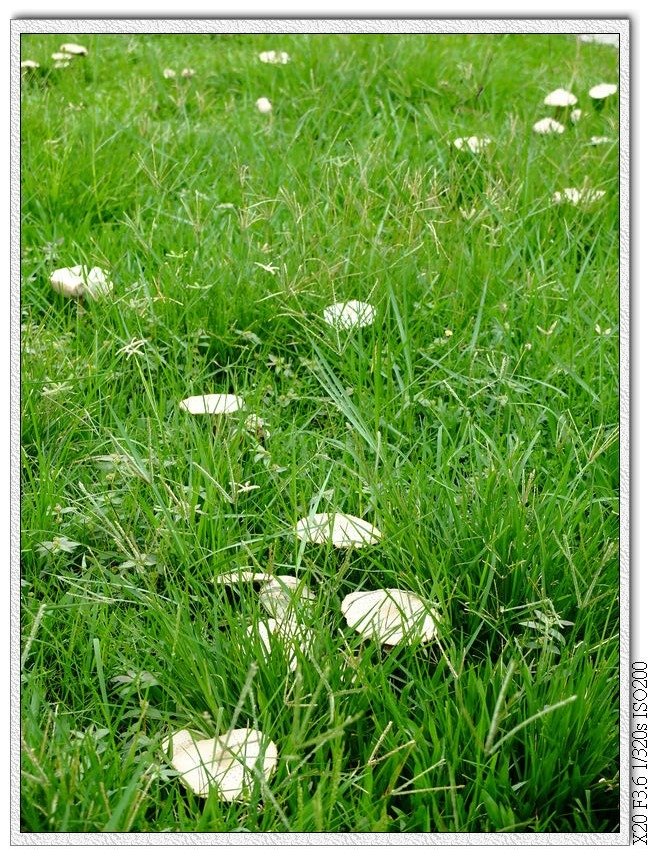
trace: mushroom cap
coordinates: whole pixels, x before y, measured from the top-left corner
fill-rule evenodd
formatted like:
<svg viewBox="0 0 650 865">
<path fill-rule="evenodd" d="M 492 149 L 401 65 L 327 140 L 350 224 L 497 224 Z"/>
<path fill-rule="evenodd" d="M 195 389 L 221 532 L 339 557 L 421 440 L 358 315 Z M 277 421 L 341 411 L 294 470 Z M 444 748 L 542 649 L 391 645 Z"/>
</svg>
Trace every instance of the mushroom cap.
<svg viewBox="0 0 650 865">
<path fill-rule="evenodd" d="M 108 294 L 113 289 L 113 285 L 107 278 L 105 273 L 98 266 L 88 270 L 83 265 L 76 265 L 70 268 L 61 268 L 54 271 L 49 278 L 54 290 L 67 297 L 78 297 L 87 294 L 94 300 L 99 296 Z"/>
<path fill-rule="evenodd" d="M 88 49 L 81 45 L 73 43 L 66 43 L 60 46 L 60 51 L 72 55 L 83 56 L 88 54 Z"/>
<path fill-rule="evenodd" d="M 271 618 L 257 623 L 257 631 L 263 647 L 266 654 L 271 654 L 273 641 L 278 642 L 288 656 L 288 669 L 293 672 L 297 669 L 298 663 L 295 647 L 297 644 L 303 654 L 307 652 L 311 641 L 312 633 L 305 628 L 301 628 L 293 617 L 288 617 L 281 621 Z M 255 627 L 251 625 L 246 629 L 246 635 L 249 639 L 254 637 Z"/>
<path fill-rule="evenodd" d="M 259 55 L 259 60 L 264 63 L 271 64 L 278 64 L 283 65 L 287 64 L 290 60 L 288 53 L 283 51 L 277 52 L 273 50 L 261 52 Z"/>
<path fill-rule="evenodd" d="M 190 67 L 186 67 L 181 70 L 181 76 L 185 78 L 189 78 L 193 77 L 196 73 L 194 69 Z"/>
<path fill-rule="evenodd" d="M 595 100 L 602 100 L 614 95 L 617 91 L 617 87 L 615 84 L 605 83 L 601 83 L 594 86 L 589 90 L 589 96 Z"/>
<path fill-rule="evenodd" d="M 297 607 L 313 601 L 317 598 L 305 585 L 301 587 L 299 579 L 289 576 L 273 576 L 262 584 L 259 595 L 260 602 L 269 614 L 276 619 L 284 621 L 292 617 Z"/>
<path fill-rule="evenodd" d="M 296 525 L 295 530 L 299 539 L 321 544 L 326 544 L 331 542 L 333 546 L 340 548 L 360 547 L 369 544 L 376 544 L 381 538 L 381 533 L 370 523 L 358 517 L 339 513 L 317 513 L 301 519 Z"/>
<path fill-rule="evenodd" d="M 256 100 L 256 106 L 259 112 L 266 114 L 272 112 L 272 105 L 269 99 L 265 97 L 261 97 Z"/>
<path fill-rule="evenodd" d="M 93 267 L 86 275 L 85 280 L 88 295 L 95 300 L 100 295 L 107 295 L 113 290 L 113 284 L 108 280 L 106 275 L 100 267 Z"/>
<path fill-rule="evenodd" d="M 21 62 L 21 69 L 33 69 L 40 68 L 40 64 L 36 61 L 30 59 L 26 59 Z"/>
<path fill-rule="evenodd" d="M 534 123 L 533 130 L 539 134 L 563 133 L 565 130 L 565 126 L 552 118 L 546 117 Z"/>
<path fill-rule="evenodd" d="M 571 123 L 575 124 L 579 122 L 582 116 L 582 110 L 578 108 L 571 110 L 570 119 Z"/>
<path fill-rule="evenodd" d="M 55 52 L 51 54 L 51 59 L 55 61 L 67 61 L 71 60 L 73 56 L 70 52 L 60 51 L 59 52 Z"/>
<path fill-rule="evenodd" d="M 176 73 L 174 69 L 170 68 L 165 68 L 162 73 L 164 78 L 167 79 L 175 78 L 176 77 Z"/>
<path fill-rule="evenodd" d="M 294 613 L 296 603 L 306 601 L 311 602 L 317 598 L 305 585 L 301 589 L 300 581 L 294 577 L 287 575 L 274 575 L 263 572 L 240 571 L 220 575 L 215 578 L 215 582 L 224 585 L 253 582 L 263 584 L 260 590 L 260 601 L 269 614 L 277 619 L 285 619 Z"/>
<path fill-rule="evenodd" d="M 481 137 L 477 136 L 472 136 L 468 137 L 462 137 L 456 138 L 453 142 L 454 147 L 462 151 L 466 151 L 477 154 L 486 149 L 492 143 L 492 139 L 486 136 Z"/>
<path fill-rule="evenodd" d="M 376 315 L 377 309 L 370 304 L 357 300 L 352 300 L 344 303 L 335 303 L 325 308 L 323 312 L 323 316 L 327 324 L 339 330 L 345 330 L 372 325 Z"/>
<path fill-rule="evenodd" d="M 164 751 L 171 750 L 170 763 L 179 773 L 181 782 L 199 796 L 208 797 L 211 788 L 216 787 L 220 799 L 231 801 L 244 797 L 255 781 L 255 768 L 260 765 L 264 777 L 268 779 L 277 765 L 277 749 L 274 743 L 257 730 L 242 728 L 235 729 L 224 735 L 206 739 L 199 734 L 188 730 L 178 731 L 165 739 L 162 746 Z"/>
<path fill-rule="evenodd" d="M 587 189 L 580 190 L 576 188 L 564 188 L 563 190 L 554 192 L 552 198 L 552 203 L 558 204 L 566 202 L 570 203 L 577 207 L 580 204 L 587 205 L 591 204 L 605 196 L 605 190 Z"/>
<path fill-rule="evenodd" d="M 355 629 L 366 639 L 376 637 L 385 645 L 396 645 L 401 642 L 428 642 L 435 638 L 437 632 L 436 621 L 421 598 L 412 592 L 393 588 L 371 591 L 359 591 L 346 595 L 341 604 L 341 609 L 349 626 Z"/>
<path fill-rule="evenodd" d="M 564 89 L 560 88 L 553 91 L 546 96 L 544 100 L 545 105 L 553 107 L 569 107 L 575 105 L 577 102 L 577 98 L 570 92 Z"/>
<path fill-rule="evenodd" d="M 240 397 L 230 394 L 207 394 L 193 396 L 183 399 L 180 403 L 180 407 L 191 414 L 198 415 L 202 414 L 219 415 L 229 414 L 241 410 L 244 406 L 244 401 Z"/>
</svg>

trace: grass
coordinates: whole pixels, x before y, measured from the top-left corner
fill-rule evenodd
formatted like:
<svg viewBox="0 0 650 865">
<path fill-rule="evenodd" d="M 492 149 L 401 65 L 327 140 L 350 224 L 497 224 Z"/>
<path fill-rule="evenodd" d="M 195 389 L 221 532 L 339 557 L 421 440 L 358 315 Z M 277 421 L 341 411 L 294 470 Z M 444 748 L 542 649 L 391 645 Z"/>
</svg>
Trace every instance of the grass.
<svg viewBox="0 0 650 865">
<path fill-rule="evenodd" d="M 588 87 L 618 78 L 616 51 L 557 35 L 75 36 L 90 52 L 66 69 L 52 70 L 47 59 L 66 37 L 28 34 L 21 51 L 43 65 L 22 84 L 22 832 L 618 832 L 618 171 L 616 98 L 600 112 L 589 105 Z M 256 785 L 249 801 L 200 800 L 182 786 L 162 756 L 161 741 L 184 726 L 215 736 L 233 726 L 257 726 L 278 745 L 279 765 L 268 785 Z M 305 614 L 315 642 L 293 673 L 277 646 L 268 657 L 245 631 L 264 617 L 253 586 L 223 587 L 214 576 L 241 568 L 298 576 L 318 597 Z M 440 637 L 432 645 L 384 648 L 349 629 L 339 609 L 344 593 L 387 586 L 412 590 L 440 611 Z M 300 543 L 291 530 L 301 516 L 324 509 L 356 514 L 381 528 L 382 543 L 349 552 Z M 51 292 L 51 270 L 75 264 L 103 267 L 116 285 L 111 299 L 75 303 Z M 179 411 L 181 398 L 207 392 L 235 392 L 268 423 L 269 439 L 248 430 L 241 414 L 214 421 Z M 547 92 L 561 85 L 577 93 L 584 117 L 559 137 L 532 134 Z M 373 326 L 343 334 L 323 325 L 323 306 L 354 297 L 376 305 Z M 554 190 L 583 185 L 607 191 L 587 208 L 549 203 Z M 457 153 L 449 141 L 474 133 L 494 139 L 485 155 Z M 263 65 L 256 53 L 274 47 L 292 55 L 287 66 Z M 166 80 L 161 70 L 190 66 L 196 76 Z M 270 117 L 254 109 L 260 95 L 274 103 Z M 613 145 L 587 146 L 591 135 L 610 135 Z"/>
</svg>

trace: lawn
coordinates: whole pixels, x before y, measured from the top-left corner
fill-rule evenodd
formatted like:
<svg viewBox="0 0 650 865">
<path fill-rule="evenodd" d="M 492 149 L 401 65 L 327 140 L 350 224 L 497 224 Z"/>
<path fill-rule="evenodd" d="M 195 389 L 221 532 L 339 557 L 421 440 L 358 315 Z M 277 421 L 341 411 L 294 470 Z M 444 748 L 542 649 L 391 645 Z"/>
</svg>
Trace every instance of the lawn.
<svg viewBox="0 0 650 865">
<path fill-rule="evenodd" d="M 619 81 L 617 50 L 559 35 L 30 35 L 22 35 L 21 55 L 42 65 L 22 73 L 21 184 L 22 465 L 21 824 L 23 832 L 619 832 L 618 95 L 596 105 L 587 94 L 594 84 Z M 276 744 L 278 765 L 265 777 L 258 762 L 241 799 L 224 801 L 217 783 L 202 797 L 187 789 L 164 743 L 175 731 L 192 730 L 207 738 L 248 726 Z M 434 638 L 387 645 L 350 627 L 340 607 L 346 594 L 383 588 L 415 592 L 436 622 Z M 225 584 L 220 575 L 244 571 L 291 576 L 315 598 L 291 605 L 303 639 L 262 640 L 264 583 Z M 322 512 L 350 514 L 376 526 L 379 542 L 344 549 L 298 537 L 294 527 L 301 518 Z M 53 292 L 50 274 L 71 265 L 103 268 L 114 287 L 106 297 L 71 299 Z M 185 397 L 212 393 L 237 394 L 247 408 L 226 416 L 192 415 L 179 406 Z M 374 306 L 373 323 L 347 330 L 325 323 L 323 309 L 352 298 Z M 579 121 L 543 102 L 556 87 L 578 96 Z M 49 56 L 68 40 L 89 50 L 58 69 Z M 546 115 L 562 120 L 563 134 L 536 135 L 532 125 Z M 289 52 L 287 64 L 262 63 L 257 54 L 270 49 Z M 477 153 L 452 143 L 467 136 L 490 137 Z M 586 193 L 577 203 L 552 196 L 572 186 Z M 273 107 L 264 114 L 255 103 L 264 96 Z"/>
</svg>

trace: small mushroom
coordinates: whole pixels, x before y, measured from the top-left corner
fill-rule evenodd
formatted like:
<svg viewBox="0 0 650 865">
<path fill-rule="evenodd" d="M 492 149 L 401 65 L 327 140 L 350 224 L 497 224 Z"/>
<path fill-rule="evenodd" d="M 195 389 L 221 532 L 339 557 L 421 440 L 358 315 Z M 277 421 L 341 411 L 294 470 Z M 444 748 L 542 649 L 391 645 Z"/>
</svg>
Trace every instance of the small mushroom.
<svg viewBox="0 0 650 865">
<path fill-rule="evenodd" d="M 264 63 L 278 65 L 286 65 L 290 60 L 288 53 L 283 51 L 277 52 L 273 50 L 261 52 L 259 55 L 259 60 Z"/>
<path fill-rule="evenodd" d="M 185 78 L 189 78 L 193 77 L 196 73 L 194 69 L 189 67 L 188 67 L 181 69 L 181 77 Z"/>
<path fill-rule="evenodd" d="M 257 623 L 257 632 L 266 654 L 271 654 L 274 641 L 279 644 L 288 657 L 288 666 L 290 671 L 295 672 L 299 663 L 295 649 L 296 644 L 305 655 L 310 647 L 312 636 L 311 631 L 300 627 L 294 617 L 287 617 L 281 621 L 271 618 Z M 249 626 L 246 631 L 246 636 L 251 640 L 255 632 L 255 626 Z"/>
<path fill-rule="evenodd" d="M 88 53 L 88 49 L 81 45 L 73 43 L 66 43 L 60 46 L 60 51 L 69 55 L 80 56 L 86 56 Z"/>
<path fill-rule="evenodd" d="M 553 91 L 546 96 L 543 103 L 547 106 L 556 108 L 565 109 L 574 106 L 578 101 L 575 95 L 564 89 L 560 88 Z"/>
<path fill-rule="evenodd" d="M 462 137 L 456 138 L 453 142 L 454 147 L 460 151 L 470 152 L 476 155 L 487 149 L 492 143 L 492 139 L 486 136 L 481 137 L 477 136 L 472 136 L 468 137 Z"/>
<path fill-rule="evenodd" d="M 232 801 L 246 797 L 260 772 L 267 780 L 276 768 L 278 756 L 275 744 L 258 730 L 242 728 L 232 730 L 224 735 L 211 738 L 201 738 L 201 734 L 187 730 L 180 730 L 165 739 L 162 746 L 172 766 L 179 774 L 181 782 L 200 797 L 207 797 L 212 789 L 216 789 L 218 797 L 226 801 Z"/>
<path fill-rule="evenodd" d="M 58 62 L 68 62 L 72 59 L 73 55 L 67 52 L 59 51 L 61 52 L 55 52 L 51 54 L 51 59 Z"/>
<path fill-rule="evenodd" d="M 272 110 L 272 105 L 269 99 L 265 97 L 261 97 L 256 100 L 256 106 L 259 112 L 265 114 L 269 114 Z"/>
<path fill-rule="evenodd" d="M 62 268 L 54 271 L 49 278 L 53 289 L 64 296 L 78 298 L 87 294 L 91 299 L 96 299 L 101 295 L 108 295 L 114 287 L 101 268 L 97 267 L 87 270 L 83 265 L 76 265 L 70 268 Z"/>
<path fill-rule="evenodd" d="M 381 538 L 381 533 L 370 523 L 358 517 L 337 513 L 317 513 L 301 519 L 296 525 L 295 530 L 299 539 L 319 544 L 326 544 L 330 543 L 336 548 L 355 548 L 377 543 Z"/>
<path fill-rule="evenodd" d="M 598 146 L 604 144 L 608 144 L 613 143 L 613 139 L 608 136 L 591 136 L 590 140 L 588 143 L 589 146 Z"/>
<path fill-rule="evenodd" d="M 30 59 L 26 59 L 21 62 L 21 70 L 25 70 L 27 71 L 34 70 L 40 68 L 40 64 L 36 61 Z"/>
<path fill-rule="evenodd" d="M 347 330 L 371 325 L 376 317 L 376 308 L 370 304 L 356 300 L 352 300 L 345 303 L 336 303 L 325 308 L 323 312 L 323 316 L 327 324 L 338 330 Z"/>
<path fill-rule="evenodd" d="M 570 203 L 576 206 L 581 204 L 587 206 L 603 198 L 606 194 L 604 190 L 600 190 L 588 189 L 580 190 L 576 188 L 564 188 L 563 190 L 554 192 L 552 198 L 552 203 L 557 204 L 566 203 Z"/>
<path fill-rule="evenodd" d="M 286 575 L 274 575 L 263 572 L 240 571 L 218 575 L 215 579 L 216 583 L 224 585 L 253 582 L 262 584 L 260 591 L 260 601 L 268 613 L 276 619 L 284 619 L 293 614 L 298 603 L 314 601 L 316 597 L 309 589 L 301 585 L 300 581 L 294 577 Z"/>
<path fill-rule="evenodd" d="M 589 90 L 589 95 L 593 101 L 594 107 L 598 111 L 602 110 L 606 100 L 617 92 L 617 87 L 615 84 L 607 83 L 602 83 L 597 85 L 596 85 Z"/>
<path fill-rule="evenodd" d="M 437 634 L 436 618 L 429 612 L 429 608 L 421 598 L 412 592 L 393 588 L 371 591 L 360 591 L 349 594 L 342 600 L 341 609 L 348 625 L 356 630 L 366 639 L 377 638 L 382 644 L 394 646 L 401 642 L 422 643 L 432 641 Z"/>
<path fill-rule="evenodd" d="M 207 394 L 191 396 L 180 401 L 180 408 L 185 410 L 191 414 L 196 415 L 208 414 L 211 415 L 224 415 L 236 412 L 244 408 L 244 401 L 240 397 L 230 394 Z"/>
<path fill-rule="evenodd" d="M 571 110 L 569 117 L 571 123 L 575 125 L 579 122 L 582 116 L 582 110 L 578 108 Z"/>
<path fill-rule="evenodd" d="M 293 617 L 297 606 L 314 601 L 317 597 L 306 587 L 301 585 L 298 579 L 288 576 L 275 576 L 262 583 L 259 595 L 260 602 L 267 612 L 276 619 L 283 621 Z"/>
<path fill-rule="evenodd" d="M 546 117 L 534 123 L 533 130 L 539 134 L 550 134 L 555 133 L 560 134 L 565 131 L 565 126 L 552 118 Z"/>
<path fill-rule="evenodd" d="M 172 79 L 176 77 L 176 73 L 174 69 L 170 68 L 165 68 L 162 73 L 164 78 L 167 79 Z"/>
</svg>

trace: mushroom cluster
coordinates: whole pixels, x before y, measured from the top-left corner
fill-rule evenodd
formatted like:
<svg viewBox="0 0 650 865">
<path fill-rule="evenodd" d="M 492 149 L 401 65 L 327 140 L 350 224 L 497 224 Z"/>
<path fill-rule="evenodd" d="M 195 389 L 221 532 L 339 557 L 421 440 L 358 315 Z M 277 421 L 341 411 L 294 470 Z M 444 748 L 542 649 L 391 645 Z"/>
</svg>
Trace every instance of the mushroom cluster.
<svg viewBox="0 0 650 865">
<path fill-rule="evenodd" d="M 554 133 L 560 134 L 565 131 L 565 125 L 568 120 L 574 125 L 581 120 L 583 112 L 581 108 L 576 108 L 578 98 L 571 92 L 563 88 L 558 88 L 547 95 L 544 99 L 544 105 L 554 109 L 555 117 L 545 117 L 535 123 L 532 128 L 536 133 L 546 135 Z M 589 91 L 589 95 L 596 110 L 601 110 L 606 99 L 618 92 L 615 84 L 602 83 L 593 87 Z"/>
<path fill-rule="evenodd" d="M 52 53 L 51 58 L 53 61 L 53 68 L 58 69 L 67 68 L 75 58 L 85 57 L 88 53 L 88 49 L 84 46 L 74 43 L 63 43 L 58 51 Z"/>
</svg>

